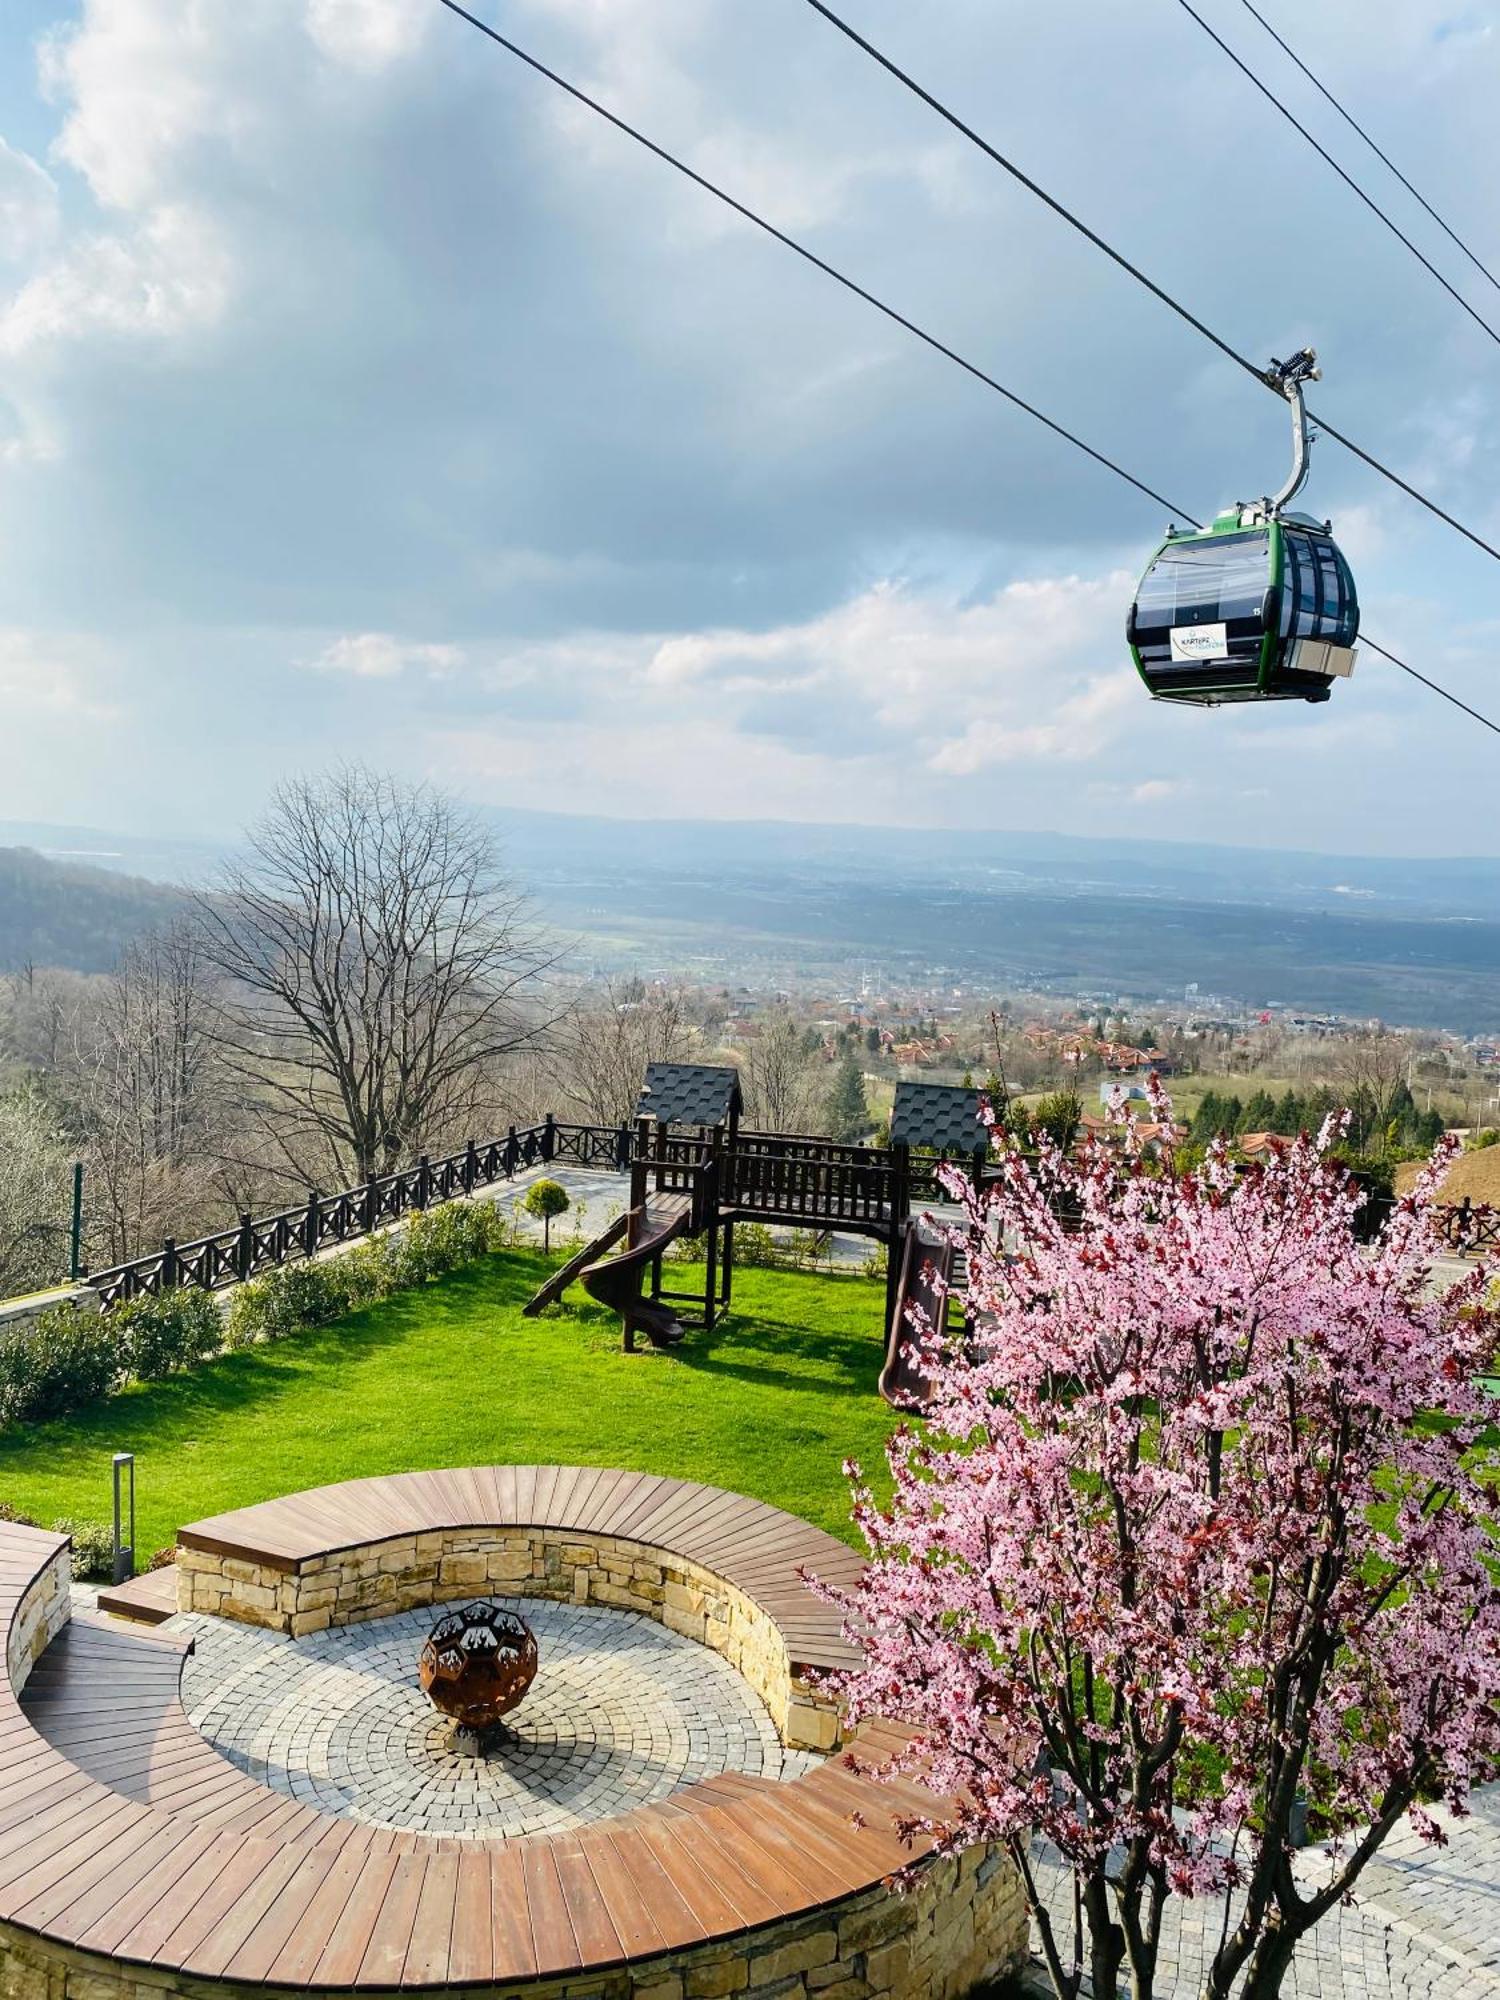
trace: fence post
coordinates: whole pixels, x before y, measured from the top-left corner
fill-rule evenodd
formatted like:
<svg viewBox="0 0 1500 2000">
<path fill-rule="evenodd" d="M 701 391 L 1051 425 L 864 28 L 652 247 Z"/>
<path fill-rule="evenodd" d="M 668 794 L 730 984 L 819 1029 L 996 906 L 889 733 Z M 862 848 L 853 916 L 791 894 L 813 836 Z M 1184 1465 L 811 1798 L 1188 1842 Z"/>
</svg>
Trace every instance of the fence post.
<svg viewBox="0 0 1500 2000">
<path fill-rule="evenodd" d="M 463 1170 L 463 1184 L 466 1193 L 471 1193 L 479 1180 L 479 1167 L 476 1143 L 471 1137 L 466 1143 Z"/>
<path fill-rule="evenodd" d="M 303 1227 L 303 1242 L 302 1246 L 305 1256 L 310 1258 L 315 1254 L 318 1247 L 319 1227 L 319 1195 L 317 1189 L 309 1189 Z"/>
<path fill-rule="evenodd" d="M 431 1190 L 431 1171 L 429 1158 L 425 1153 L 419 1157 L 416 1194 L 414 1206 L 421 1210 L 428 1206 Z"/>
<path fill-rule="evenodd" d="M 554 1156 L 556 1140 L 554 1115 L 549 1111 L 545 1117 L 542 1142 L 542 1158 L 544 1162 L 550 1162 Z"/>
<path fill-rule="evenodd" d="M 243 1281 L 250 1277 L 253 1263 L 254 1251 L 252 1215 L 248 1212 L 242 1212 L 239 1219 L 239 1239 L 236 1247 L 235 1264 L 236 1276 Z"/>
<path fill-rule="evenodd" d="M 629 1168 L 631 1153 L 631 1129 L 628 1122 L 622 1122 L 617 1131 L 615 1160 L 616 1170 L 622 1173 Z"/>
<path fill-rule="evenodd" d="M 514 1176 L 517 1161 L 518 1147 L 516 1128 L 513 1124 L 509 1126 L 503 1154 L 503 1164 L 504 1176 L 508 1179 Z"/>
<path fill-rule="evenodd" d="M 166 1290 L 175 1287 L 177 1280 L 177 1257 L 175 1241 L 171 1236 L 164 1239 L 161 1265 L 160 1288 Z"/>
</svg>

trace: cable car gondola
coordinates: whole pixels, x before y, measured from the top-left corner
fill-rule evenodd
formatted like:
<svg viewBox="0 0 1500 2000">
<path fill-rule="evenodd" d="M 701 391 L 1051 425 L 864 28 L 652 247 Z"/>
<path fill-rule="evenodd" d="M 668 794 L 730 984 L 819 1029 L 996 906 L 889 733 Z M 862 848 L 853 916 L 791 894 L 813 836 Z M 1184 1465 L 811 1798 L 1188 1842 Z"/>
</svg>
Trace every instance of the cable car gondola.
<svg viewBox="0 0 1500 2000">
<path fill-rule="evenodd" d="M 1266 379 L 1285 395 L 1292 409 L 1294 464 L 1285 486 L 1274 496 L 1220 513 L 1207 530 L 1169 530 L 1142 577 L 1127 622 L 1127 637 L 1137 669 L 1154 699 L 1204 706 L 1233 702 L 1296 699 L 1326 701 L 1335 679 L 1352 674 L 1360 616 L 1353 576 L 1326 523 L 1286 509 L 1308 476 L 1309 440 L 1301 385 L 1320 376 L 1310 348 L 1285 363 L 1273 362 Z"/>
</svg>

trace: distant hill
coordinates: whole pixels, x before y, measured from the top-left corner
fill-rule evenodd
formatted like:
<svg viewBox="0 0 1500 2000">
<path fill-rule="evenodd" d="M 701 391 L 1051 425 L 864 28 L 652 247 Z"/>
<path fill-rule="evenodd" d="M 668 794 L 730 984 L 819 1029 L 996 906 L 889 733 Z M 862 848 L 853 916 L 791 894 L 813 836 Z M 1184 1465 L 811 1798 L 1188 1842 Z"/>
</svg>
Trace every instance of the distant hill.
<svg viewBox="0 0 1500 2000">
<path fill-rule="evenodd" d="M 54 861 L 26 847 L 0 847 L 0 972 L 17 970 L 28 963 L 91 972 L 108 970 L 116 963 L 122 947 L 145 931 L 168 921 L 182 910 L 186 897 L 180 889 L 95 867 Z"/>
</svg>

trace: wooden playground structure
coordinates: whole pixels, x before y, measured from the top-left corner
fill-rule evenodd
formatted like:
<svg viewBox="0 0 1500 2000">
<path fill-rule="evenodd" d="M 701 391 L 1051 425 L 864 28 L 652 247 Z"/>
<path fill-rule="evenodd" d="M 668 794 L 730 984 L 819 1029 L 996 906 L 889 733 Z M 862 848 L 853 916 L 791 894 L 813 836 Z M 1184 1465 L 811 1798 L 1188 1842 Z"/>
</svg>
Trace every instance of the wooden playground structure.
<svg viewBox="0 0 1500 2000">
<path fill-rule="evenodd" d="M 953 1271 L 952 1248 L 921 1229 L 913 1205 L 940 1195 L 936 1169 L 946 1160 L 980 1176 L 989 1153 L 977 1089 L 914 1082 L 898 1085 L 889 1146 L 847 1146 L 819 1137 L 743 1131 L 738 1073 L 730 1066 L 660 1063 L 649 1065 L 629 1145 L 630 1194 L 627 1211 L 546 1280 L 524 1310 L 535 1315 L 577 1281 L 595 1298 L 620 1314 L 627 1351 L 641 1334 L 655 1347 L 675 1347 L 691 1326 L 711 1330 L 732 1301 L 735 1224 L 745 1222 L 861 1235 L 885 1248 L 887 1356 L 880 1387 L 890 1400 L 905 1400 L 921 1389 L 902 1349 L 909 1333 L 908 1305 L 945 1317 Z M 704 1240 L 703 1283 L 691 1292 L 668 1288 L 666 1252 L 683 1237 Z"/>
</svg>

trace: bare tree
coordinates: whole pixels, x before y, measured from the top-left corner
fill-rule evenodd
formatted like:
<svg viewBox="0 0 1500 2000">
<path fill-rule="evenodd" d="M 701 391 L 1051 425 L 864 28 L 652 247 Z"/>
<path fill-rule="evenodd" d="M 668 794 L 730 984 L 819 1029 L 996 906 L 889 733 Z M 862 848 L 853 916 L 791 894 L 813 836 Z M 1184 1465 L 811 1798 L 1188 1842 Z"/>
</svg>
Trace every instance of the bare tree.
<svg viewBox="0 0 1500 2000">
<path fill-rule="evenodd" d="M 590 1123 L 616 1126 L 630 1119 L 638 1100 L 646 1067 L 652 1061 L 682 1060 L 695 1041 L 680 989 L 649 987 L 637 980 L 608 985 L 597 1002 L 578 1007 L 557 1036 L 552 1070 L 566 1101 Z"/>
<path fill-rule="evenodd" d="M 769 1132 L 805 1132 L 810 1130 L 826 1080 L 821 1062 L 814 1066 L 813 1053 L 821 1047 L 817 1037 L 800 1026 L 785 1007 L 777 1007 L 764 1015 L 755 1038 L 747 1044 L 741 1070 L 747 1124 L 754 1129 Z"/>
<path fill-rule="evenodd" d="M 73 1084 L 79 1118 L 87 1140 L 90 1229 L 107 1233 L 111 1257 L 125 1258 L 164 1233 L 180 1233 L 220 1212 L 235 1183 L 223 1175 L 226 1109 L 216 1045 L 215 977 L 194 927 L 183 922 L 128 947 L 78 1031 Z"/>
<path fill-rule="evenodd" d="M 1392 1114 L 1398 1091 L 1406 1079 L 1411 1052 L 1403 1039 L 1391 1034 L 1371 1033 L 1352 1037 L 1342 1044 L 1332 1067 L 1336 1097 L 1351 1112 L 1351 1138 L 1357 1146 L 1377 1145 Z"/>
<path fill-rule="evenodd" d="M 74 1026 L 88 1004 L 89 992 L 95 981 L 85 974 L 53 968 L 39 968 L 29 962 L 5 979 L 0 1018 L 0 1055 L 39 1075 L 52 1076 L 67 1065 Z"/>
<path fill-rule="evenodd" d="M 39 1091 L 30 1087 L 0 1100 L 0 1297 L 6 1297 L 62 1279 L 65 1274 L 70 1213 L 69 1156 L 59 1136 L 57 1116 Z"/>
<path fill-rule="evenodd" d="M 362 1181 L 384 1171 L 469 1116 L 495 1065 L 541 1038 L 548 1025 L 536 1003 L 537 981 L 554 960 L 523 896 L 503 870 L 492 834 L 471 814 L 433 789 L 353 766 L 281 786 L 265 818 L 250 832 L 247 859 L 228 867 L 216 893 L 198 898 L 203 951 L 228 984 L 221 1022 L 224 1062 L 247 1086 L 288 1172 L 313 1181 L 330 1171 Z"/>
</svg>

